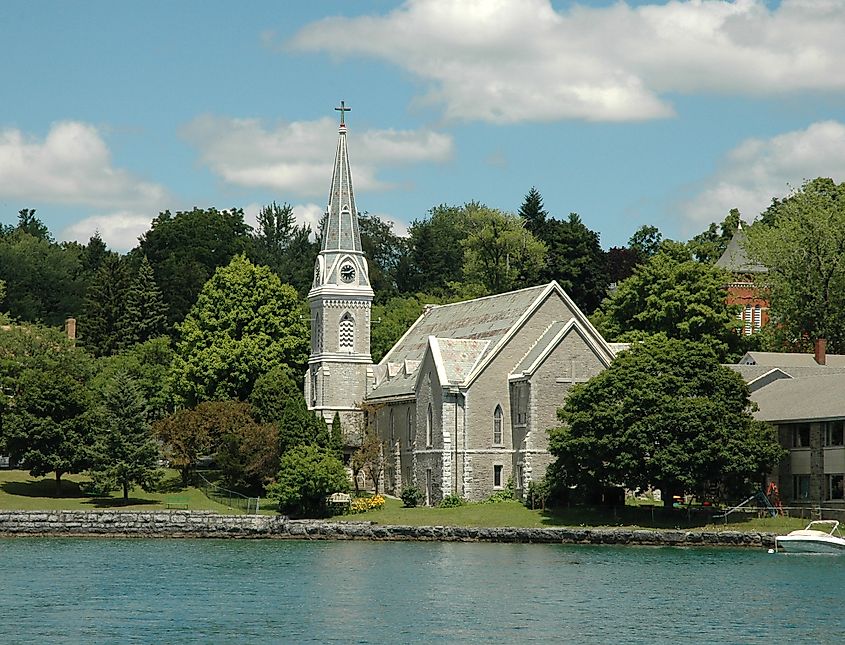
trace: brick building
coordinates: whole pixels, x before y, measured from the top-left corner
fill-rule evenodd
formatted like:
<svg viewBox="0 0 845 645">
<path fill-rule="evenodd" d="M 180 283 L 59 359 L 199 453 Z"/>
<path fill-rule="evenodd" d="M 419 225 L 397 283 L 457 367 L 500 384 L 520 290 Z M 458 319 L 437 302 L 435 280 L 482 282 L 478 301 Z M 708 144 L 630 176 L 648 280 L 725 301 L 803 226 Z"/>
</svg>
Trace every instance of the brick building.
<svg viewBox="0 0 845 645">
<path fill-rule="evenodd" d="M 737 305 L 739 309 L 737 316 L 741 322 L 741 330 L 744 335 L 749 335 L 759 330 L 768 320 L 768 303 L 761 291 L 761 279 L 767 272 L 767 268 L 749 259 L 744 247 L 746 236 L 741 220 L 738 227 L 721 257 L 717 261 L 714 265 L 727 271 L 733 276 L 727 287 L 728 292 L 727 305 Z"/>
</svg>

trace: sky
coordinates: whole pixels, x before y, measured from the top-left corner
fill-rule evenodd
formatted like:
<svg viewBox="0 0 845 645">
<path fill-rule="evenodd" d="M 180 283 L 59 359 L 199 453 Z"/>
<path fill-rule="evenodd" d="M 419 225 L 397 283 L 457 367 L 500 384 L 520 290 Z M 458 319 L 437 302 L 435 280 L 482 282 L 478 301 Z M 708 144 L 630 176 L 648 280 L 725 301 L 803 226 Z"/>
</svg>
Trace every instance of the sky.
<svg viewBox="0 0 845 645">
<path fill-rule="evenodd" d="M 248 223 L 269 202 L 290 203 L 299 219 L 315 226 L 326 205 L 337 136 L 338 104 L 346 101 L 349 152 L 358 209 L 390 220 L 399 235 L 436 205 L 476 202 L 515 213 L 532 186 L 538 188 L 551 215 L 562 218 L 576 211 L 606 247 L 623 245 L 640 225 L 656 225 L 667 238 L 688 239 L 736 207 L 749 222 L 769 204 L 817 176 L 845 178 L 845 0 L 627 2 L 524 0 L 397 0 L 284 2 L 253 0 L 243 3 L 217 1 L 5 0 L 0 4 L 0 83 L 0 223 L 13 224 L 21 208 L 34 208 L 57 239 L 85 241 L 97 230 L 111 248 L 129 250 L 159 211 L 243 207 Z"/>
</svg>

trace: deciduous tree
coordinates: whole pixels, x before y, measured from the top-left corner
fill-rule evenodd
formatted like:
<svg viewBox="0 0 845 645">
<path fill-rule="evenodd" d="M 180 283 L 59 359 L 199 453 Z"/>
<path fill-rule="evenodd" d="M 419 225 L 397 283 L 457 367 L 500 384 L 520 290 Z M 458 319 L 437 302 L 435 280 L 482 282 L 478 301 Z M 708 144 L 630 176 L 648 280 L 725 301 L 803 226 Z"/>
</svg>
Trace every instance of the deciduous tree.
<svg viewBox="0 0 845 645">
<path fill-rule="evenodd" d="M 618 355 L 609 368 L 584 384 L 573 387 L 558 414 L 565 425 L 551 432 L 550 448 L 557 461 L 548 473 L 561 485 L 578 485 L 588 489 L 597 486 L 623 486 L 630 489 L 660 488 L 665 504 L 670 505 L 674 494 L 701 494 L 707 484 L 720 483 L 729 499 L 741 497 L 761 485 L 783 454 L 773 427 L 753 420 L 748 389 L 738 374 L 719 364 L 716 354 L 709 347 L 688 341 L 653 337 Z"/>
<path fill-rule="evenodd" d="M 307 517 L 318 517 L 327 514 L 327 497 L 335 493 L 349 491 L 349 481 L 344 466 L 329 450 L 308 445 L 293 448 L 282 457 L 280 469 L 275 482 L 268 487 L 268 496 L 279 501 L 280 512 Z"/>
<path fill-rule="evenodd" d="M 772 206 L 768 224 L 757 223 L 747 231 L 747 249 L 751 256 L 769 269 L 765 279 L 770 291 L 770 317 L 791 339 L 794 347 L 799 349 L 820 338 L 826 338 L 830 352 L 845 353 L 845 318 L 841 315 L 845 306 L 845 183 L 836 184 L 830 179 L 818 178 L 804 184 L 799 191 Z"/>
<path fill-rule="evenodd" d="M 243 256 L 236 256 L 227 266 L 219 268 L 203 289 L 185 321 L 178 326 L 178 339 L 171 377 L 174 395 L 189 405 L 208 400 L 248 400 L 257 378 L 275 367 L 283 366 L 293 373 L 303 373 L 309 345 L 306 317 L 302 316 L 302 303 L 293 287 L 282 284 L 277 276 L 267 267 L 257 267 Z"/>
</svg>

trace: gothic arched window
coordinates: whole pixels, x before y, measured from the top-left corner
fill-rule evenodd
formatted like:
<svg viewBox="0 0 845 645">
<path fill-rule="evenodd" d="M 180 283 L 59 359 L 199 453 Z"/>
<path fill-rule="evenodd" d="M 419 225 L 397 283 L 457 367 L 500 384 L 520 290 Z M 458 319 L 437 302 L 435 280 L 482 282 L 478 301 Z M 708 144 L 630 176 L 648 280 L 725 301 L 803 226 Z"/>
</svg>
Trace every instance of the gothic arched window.
<svg viewBox="0 0 845 645">
<path fill-rule="evenodd" d="M 501 406 L 497 405 L 494 412 L 493 419 L 493 445 L 502 445 L 503 435 L 503 412 Z"/>
<path fill-rule="evenodd" d="M 427 408 L 426 427 L 426 443 L 427 447 L 432 446 L 432 436 L 433 416 L 433 412 L 431 403 L 429 403 Z"/>
<path fill-rule="evenodd" d="M 339 346 L 341 350 L 352 351 L 354 346 L 354 328 L 355 326 L 353 317 L 349 312 L 345 312 L 341 318 L 339 328 Z"/>
</svg>

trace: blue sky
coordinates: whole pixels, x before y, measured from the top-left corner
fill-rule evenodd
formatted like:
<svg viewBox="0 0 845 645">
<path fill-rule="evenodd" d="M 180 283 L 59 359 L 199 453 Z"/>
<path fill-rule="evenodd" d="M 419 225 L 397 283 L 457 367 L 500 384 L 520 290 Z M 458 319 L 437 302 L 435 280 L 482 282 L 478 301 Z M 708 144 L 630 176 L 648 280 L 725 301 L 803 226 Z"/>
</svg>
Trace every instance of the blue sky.
<svg viewBox="0 0 845 645">
<path fill-rule="evenodd" d="M 344 99 L 349 107 L 349 147 L 359 209 L 391 219 L 398 233 L 434 205 L 476 201 L 515 212 L 529 188 L 538 187 L 551 214 L 562 218 L 573 211 L 601 235 L 602 246 L 622 245 L 641 224 L 656 224 L 668 238 L 687 239 L 738 206 L 749 221 L 772 200 L 815 176 L 845 177 L 845 0 L 638 2 L 550 2 L 546 0 L 428 0 L 352 2 L 85 1 L 39 2 L 7 0 L 0 5 L 0 76 L 4 90 L 0 110 L 0 222 L 13 223 L 20 208 L 35 208 L 57 238 L 85 241 L 96 229 L 113 248 L 129 249 L 159 210 L 243 206 L 248 218 L 269 201 L 292 203 L 299 218 L 314 223 L 325 206 L 337 131 L 336 105 Z"/>
</svg>

